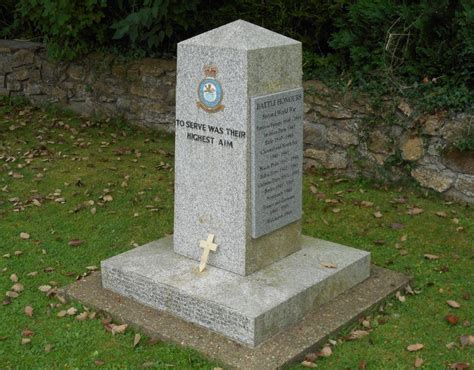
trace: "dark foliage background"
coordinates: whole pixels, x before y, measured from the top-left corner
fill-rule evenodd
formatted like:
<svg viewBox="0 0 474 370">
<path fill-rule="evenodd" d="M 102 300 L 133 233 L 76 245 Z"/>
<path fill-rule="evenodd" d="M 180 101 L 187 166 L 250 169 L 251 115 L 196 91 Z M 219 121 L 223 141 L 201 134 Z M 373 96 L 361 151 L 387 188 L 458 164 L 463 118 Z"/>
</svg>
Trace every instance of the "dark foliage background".
<svg viewBox="0 0 474 370">
<path fill-rule="evenodd" d="M 474 104 L 474 0 L 314 0 L 298 1 L 276 0 L 234 0 L 219 2 L 208 0 L 1 0 L 0 5 L 0 38 L 25 38 L 46 43 L 50 55 L 55 58 L 70 60 L 90 51 L 108 50 L 127 58 L 150 56 L 173 55 L 178 41 L 240 18 L 302 41 L 304 46 L 304 68 L 306 78 L 321 78 L 342 88 L 360 89 L 378 95 L 393 93 L 418 99 L 421 109 L 432 111 L 440 109 L 471 110 Z"/>
</svg>

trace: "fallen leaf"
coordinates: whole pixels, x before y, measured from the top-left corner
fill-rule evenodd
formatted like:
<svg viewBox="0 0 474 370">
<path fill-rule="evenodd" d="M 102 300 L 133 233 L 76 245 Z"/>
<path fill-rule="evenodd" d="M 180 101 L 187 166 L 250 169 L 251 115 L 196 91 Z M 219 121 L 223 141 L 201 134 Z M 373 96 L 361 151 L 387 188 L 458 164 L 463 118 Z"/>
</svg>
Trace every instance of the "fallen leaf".
<svg viewBox="0 0 474 370">
<path fill-rule="evenodd" d="M 461 307 L 461 305 L 457 302 L 453 300 L 448 300 L 446 303 L 451 307 L 456 309 Z"/>
<path fill-rule="evenodd" d="M 138 333 L 136 333 L 134 338 L 133 347 L 135 348 L 139 343 L 141 339 L 141 335 Z"/>
<path fill-rule="evenodd" d="M 373 206 L 374 204 L 373 202 L 367 201 L 361 201 L 360 204 L 362 206 L 368 208 Z"/>
<path fill-rule="evenodd" d="M 424 257 L 429 260 L 438 260 L 440 257 L 438 255 L 430 254 L 424 254 Z"/>
<path fill-rule="evenodd" d="M 77 239 L 73 239 L 69 241 L 68 245 L 72 247 L 76 247 L 81 245 L 85 242 L 82 240 Z"/>
<path fill-rule="evenodd" d="M 474 335 L 464 335 L 460 337 L 461 346 L 463 347 L 470 346 L 474 345 Z"/>
<path fill-rule="evenodd" d="M 460 318 L 456 316 L 451 314 L 449 314 L 445 316 L 445 320 L 449 322 L 448 323 L 452 325 L 456 325 L 458 323 L 459 319 Z"/>
<path fill-rule="evenodd" d="M 378 211 L 373 214 L 375 218 L 382 218 L 383 216 L 381 212 L 379 211 Z"/>
<path fill-rule="evenodd" d="M 88 312 L 85 311 L 76 316 L 76 320 L 81 321 L 87 320 L 88 318 Z"/>
<path fill-rule="evenodd" d="M 114 199 L 113 198 L 112 196 L 108 194 L 109 195 L 104 195 L 103 198 L 104 201 L 106 202 L 110 202 Z"/>
<path fill-rule="evenodd" d="M 453 369 L 459 370 L 468 369 L 470 368 L 470 364 L 468 363 L 453 363 L 450 368 Z"/>
<path fill-rule="evenodd" d="M 14 292 L 20 293 L 24 290 L 24 286 L 20 283 L 16 283 L 12 286 L 11 290 L 16 291 Z"/>
<path fill-rule="evenodd" d="M 95 365 L 100 366 L 105 364 L 106 363 L 102 360 L 98 359 L 94 361 Z"/>
<path fill-rule="evenodd" d="M 325 262 L 321 262 L 320 264 L 322 267 L 329 268 L 337 268 L 337 265 L 336 265 L 332 263 Z"/>
<path fill-rule="evenodd" d="M 311 193 L 315 194 L 317 193 L 317 189 L 314 185 L 310 185 L 309 189 L 311 192 Z"/>
<path fill-rule="evenodd" d="M 53 345 L 49 343 L 45 345 L 44 350 L 47 353 L 51 352 L 52 348 L 53 350 Z"/>
<path fill-rule="evenodd" d="M 25 314 L 30 317 L 34 316 L 33 315 L 33 308 L 30 306 L 26 306 L 24 310 Z"/>
<path fill-rule="evenodd" d="M 15 283 L 19 282 L 18 281 L 18 278 L 16 274 L 11 274 L 10 276 L 10 280 Z"/>
<path fill-rule="evenodd" d="M 67 311 L 66 310 L 62 310 L 57 313 L 57 317 L 60 317 L 61 318 L 66 316 L 67 315 Z"/>
<path fill-rule="evenodd" d="M 21 340 L 21 344 L 24 345 L 31 343 L 31 339 L 29 338 L 22 338 Z"/>
<path fill-rule="evenodd" d="M 26 329 L 23 330 L 21 334 L 24 337 L 30 337 L 34 335 L 34 332 L 26 328 Z"/>
<path fill-rule="evenodd" d="M 7 297 L 12 298 L 16 298 L 20 295 L 16 292 L 12 291 L 7 291 L 6 294 Z"/>
<path fill-rule="evenodd" d="M 449 217 L 447 216 L 449 215 L 445 212 L 443 211 L 439 211 L 435 213 L 438 217 L 445 218 Z"/>
<path fill-rule="evenodd" d="M 446 343 L 446 348 L 450 350 L 456 347 L 456 343 L 455 342 L 451 342 L 447 344 Z"/>
<path fill-rule="evenodd" d="M 362 359 L 359 363 L 359 370 L 365 370 L 367 366 L 367 362 L 363 360 Z"/>
<path fill-rule="evenodd" d="M 306 361 L 304 361 L 300 364 L 304 367 L 312 368 L 316 368 L 318 366 L 314 363 L 309 361 L 304 360 Z"/>
<path fill-rule="evenodd" d="M 66 313 L 68 314 L 66 315 L 72 316 L 76 314 L 77 313 L 77 309 L 74 307 L 69 307 L 71 308 L 67 309 Z"/>
<path fill-rule="evenodd" d="M 402 295 L 401 295 L 400 291 L 397 291 L 395 295 L 398 300 L 403 303 L 404 302 L 406 301 L 406 297 Z"/>
<path fill-rule="evenodd" d="M 350 340 L 355 340 L 360 339 L 370 334 L 368 333 L 370 332 L 363 330 L 354 330 L 348 335 L 347 339 Z"/>
<path fill-rule="evenodd" d="M 24 240 L 26 240 L 30 238 L 30 234 L 29 234 L 25 232 L 21 232 L 20 234 L 20 238 Z"/>
<path fill-rule="evenodd" d="M 336 214 L 341 212 L 341 209 L 339 208 L 335 208 L 331 210 L 333 211 L 332 212 Z"/>
<path fill-rule="evenodd" d="M 332 351 L 331 347 L 327 346 L 323 347 L 319 354 L 319 356 L 324 357 L 328 357 L 332 355 Z"/>
<path fill-rule="evenodd" d="M 38 288 L 41 292 L 46 293 L 48 292 L 53 288 L 49 285 L 42 285 L 38 287 Z"/>
<path fill-rule="evenodd" d="M 412 215 L 418 215 L 425 211 L 424 210 L 420 208 L 416 207 L 412 207 L 414 208 L 410 208 L 407 212 L 407 214 Z"/>
<path fill-rule="evenodd" d="M 418 357 L 416 357 L 414 365 L 415 368 L 419 368 L 423 365 L 424 361 L 422 358 Z"/>
<path fill-rule="evenodd" d="M 411 352 L 415 352 L 420 350 L 424 348 L 424 345 L 420 343 L 415 343 L 417 344 L 408 345 L 406 349 Z"/>
<path fill-rule="evenodd" d="M 16 250 L 14 253 L 15 256 L 19 256 L 23 254 L 23 251 L 19 250 Z"/>
<path fill-rule="evenodd" d="M 405 227 L 404 224 L 398 223 L 392 223 L 390 226 L 392 229 L 397 230 L 403 229 Z"/>
<path fill-rule="evenodd" d="M 33 272 L 28 273 L 27 276 L 32 277 L 36 276 L 38 273 L 37 271 L 33 271 Z"/>
<path fill-rule="evenodd" d="M 117 334 L 121 334 L 125 332 L 128 326 L 128 324 L 116 325 L 112 324 L 111 327 L 111 331 L 113 335 Z"/>
</svg>

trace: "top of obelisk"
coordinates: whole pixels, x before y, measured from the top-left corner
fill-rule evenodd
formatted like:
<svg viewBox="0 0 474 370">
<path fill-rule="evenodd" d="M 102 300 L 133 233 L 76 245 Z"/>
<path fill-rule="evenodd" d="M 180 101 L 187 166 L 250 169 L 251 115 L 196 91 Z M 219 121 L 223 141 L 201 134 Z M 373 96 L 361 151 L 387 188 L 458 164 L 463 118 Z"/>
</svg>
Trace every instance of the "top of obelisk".
<svg viewBox="0 0 474 370">
<path fill-rule="evenodd" d="M 183 45 L 190 45 L 211 46 L 215 47 L 242 50 L 250 50 L 289 45 L 300 44 L 300 42 L 264 28 L 242 20 L 238 20 L 183 41 L 178 44 Z"/>
</svg>

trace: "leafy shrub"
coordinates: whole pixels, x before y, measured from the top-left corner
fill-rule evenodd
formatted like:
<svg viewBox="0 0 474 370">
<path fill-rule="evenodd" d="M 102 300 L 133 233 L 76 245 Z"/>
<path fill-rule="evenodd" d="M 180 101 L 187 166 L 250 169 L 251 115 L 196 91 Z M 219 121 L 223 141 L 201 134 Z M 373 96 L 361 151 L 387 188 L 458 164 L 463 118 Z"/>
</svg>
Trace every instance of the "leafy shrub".
<svg viewBox="0 0 474 370">
<path fill-rule="evenodd" d="M 48 51 L 52 57 L 63 59 L 72 59 L 78 55 L 89 52 L 95 47 L 106 42 L 106 34 L 107 27 L 104 23 L 104 9 L 107 5 L 107 0 L 88 0 L 80 1 L 58 0 L 20 0 L 17 5 L 16 9 L 21 18 L 22 25 L 17 25 L 17 27 L 28 29 L 30 35 L 41 34 L 48 47 Z"/>
<path fill-rule="evenodd" d="M 198 0 L 171 1 L 167 0 L 143 0 L 143 6 L 135 10 L 127 3 L 121 0 L 119 6 L 122 11 L 130 7 L 130 11 L 126 17 L 117 21 L 112 24 L 111 28 L 115 30 L 113 39 L 117 39 L 128 38 L 133 48 L 144 48 L 148 50 L 153 50 L 167 43 L 173 43 L 180 39 L 183 35 L 183 31 L 187 31 L 195 19 Z"/>
</svg>

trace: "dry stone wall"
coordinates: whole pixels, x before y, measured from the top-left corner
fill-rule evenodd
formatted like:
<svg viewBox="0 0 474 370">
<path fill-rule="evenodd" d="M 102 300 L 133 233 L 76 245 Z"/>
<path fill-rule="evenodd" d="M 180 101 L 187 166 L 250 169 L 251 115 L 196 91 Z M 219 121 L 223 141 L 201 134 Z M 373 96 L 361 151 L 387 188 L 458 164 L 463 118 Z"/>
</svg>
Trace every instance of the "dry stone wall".
<svg viewBox="0 0 474 370">
<path fill-rule="evenodd" d="M 466 202 L 474 203 L 474 153 L 458 151 L 453 145 L 471 126 L 474 131 L 474 116 L 467 114 L 451 115 L 445 112 L 434 115 L 418 115 L 407 102 L 388 98 L 375 109 L 368 99 L 335 92 L 319 81 L 305 81 L 304 154 L 306 168 L 314 167 L 332 169 L 349 174 L 397 180 L 411 176 L 423 187 Z M 101 54 L 92 54 L 80 60 L 69 63 L 50 61 L 40 43 L 0 40 L 0 95 L 13 96 L 24 95 L 34 104 L 55 103 L 84 115 L 102 114 L 108 116 L 120 116 L 137 125 L 166 130 L 173 130 L 175 100 L 176 60 L 152 59 L 143 59 L 131 62 L 122 62 L 119 58 Z"/>
</svg>

